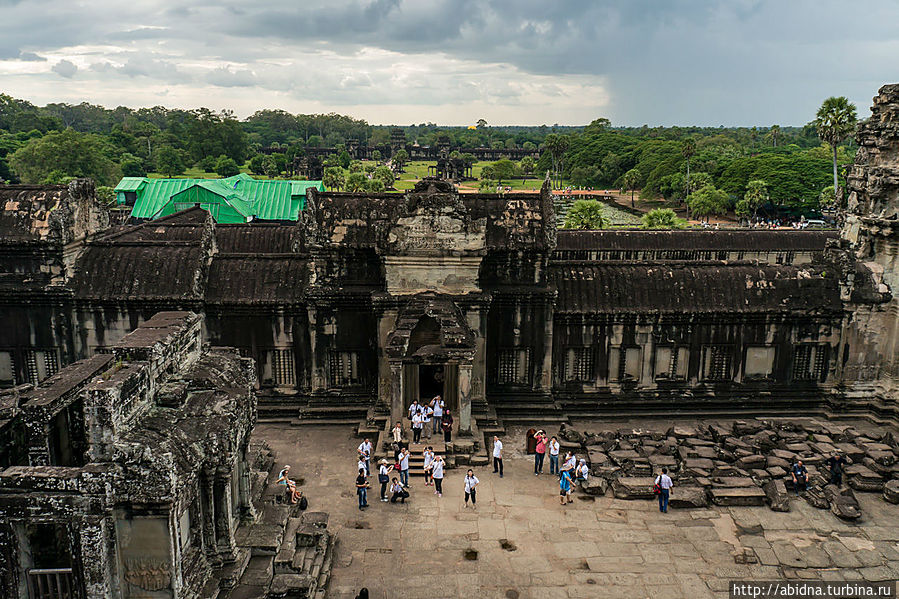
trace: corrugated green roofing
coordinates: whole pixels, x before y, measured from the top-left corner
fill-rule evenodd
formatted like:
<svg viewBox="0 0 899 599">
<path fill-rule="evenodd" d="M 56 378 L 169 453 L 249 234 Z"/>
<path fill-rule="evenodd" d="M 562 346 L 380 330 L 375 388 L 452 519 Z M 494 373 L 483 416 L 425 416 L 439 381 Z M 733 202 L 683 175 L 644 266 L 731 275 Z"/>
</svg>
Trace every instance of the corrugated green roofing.
<svg viewBox="0 0 899 599">
<path fill-rule="evenodd" d="M 321 181 L 256 180 L 244 173 L 223 179 L 140 179 L 146 183 L 138 192 L 138 196 L 132 211 L 132 218 L 156 218 L 173 196 L 193 186 L 198 186 L 225 199 L 238 211 L 262 220 L 297 220 L 299 212 L 304 208 L 306 188 L 313 187 L 324 192 L 324 187 Z"/>
<path fill-rule="evenodd" d="M 140 189 L 140 187 L 146 183 L 146 179 L 142 177 L 124 177 L 113 190 L 116 192 L 121 192 L 136 191 Z"/>
<path fill-rule="evenodd" d="M 220 197 L 231 206 L 240 214 L 245 217 L 254 216 L 254 212 L 247 202 L 237 193 L 232 186 L 221 180 L 207 180 L 198 183 L 172 196 L 170 202 L 174 203 L 192 201 L 185 197 L 195 188 L 201 189 Z M 201 201 L 199 197 L 197 200 Z"/>
</svg>

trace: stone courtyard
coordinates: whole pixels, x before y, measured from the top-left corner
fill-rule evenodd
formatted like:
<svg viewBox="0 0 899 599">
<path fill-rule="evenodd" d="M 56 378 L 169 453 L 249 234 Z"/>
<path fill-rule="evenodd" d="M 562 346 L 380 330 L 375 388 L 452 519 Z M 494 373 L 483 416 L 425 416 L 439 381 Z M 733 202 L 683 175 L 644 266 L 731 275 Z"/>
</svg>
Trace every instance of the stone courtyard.
<svg viewBox="0 0 899 599">
<path fill-rule="evenodd" d="M 595 498 L 576 491 L 574 504 L 559 506 L 557 478 L 548 474 L 548 461 L 543 476 L 533 476 L 533 458 L 525 453 L 525 428 L 511 426 L 504 437 L 505 478 L 492 474 L 492 466 L 474 467 L 479 481 L 477 510 L 463 507 L 462 481 L 465 467 L 448 470 L 440 500 L 421 478 L 412 478 L 412 495 L 405 505 L 380 503 L 375 476 L 369 494 L 370 509 L 359 511 L 353 483 L 357 440 L 350 427 L 291 427 L 261 423 L 253 435 L 265 439 L 275 452 L 277 466 L 290 463 L 310 502 L 310 510 L 330 511 L 330 528 L 338 537 L 328 597 L 352 599 L 361 587 L 368 587 L 371 597 L 435 598 L 440 597 L 531 598 L 726 597 L 730 580 L 894 580 L 899 578 L 899 520 L 896 507 L 884 501 L 879 493 L 856 493 L 863 516 L 850 523 L 793 496 L 788 514 L 771 511 L 767 506 L 675 509 L 661 515 L 655 500 L 616 500 L 610 492 Z M 616 428 L 632 426 L 665 431 L 673 422 L 614 422 Z M 858 430 L 876 429 L 866 422 L 851 421 Z M 592 423 L 575 422 L 575 428 L 582 431 Z M 677 478 L 671 499 L 677 498 Z"/>
</svg>

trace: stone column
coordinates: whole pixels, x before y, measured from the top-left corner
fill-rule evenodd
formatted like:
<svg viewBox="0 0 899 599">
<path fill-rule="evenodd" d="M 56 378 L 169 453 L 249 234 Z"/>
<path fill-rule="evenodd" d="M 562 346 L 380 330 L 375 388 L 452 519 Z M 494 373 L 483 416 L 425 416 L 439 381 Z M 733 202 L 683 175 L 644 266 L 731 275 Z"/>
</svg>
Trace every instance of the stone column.
<svg viewBox="0 0 899 599">
<path fill-rule="evenodd" d="M 309 304 L 307 308 L 308 320 L 309 346 L 311 361 L 310 384 L 311 392 L 316 393 L 326 390 L 328 386 L 327 379 L 326 368 L 321 366 L 323 359 L 319 354 L 322 350 L 320 341 L 318 337 L 320 326 L 319 320 L 320 316 L 320 312 L 317 306 L 313 304 Z M 326 362 L 327 357 L 323 358 Z"/>
<path fill-rule="evenodd" d="M 458 365 L 458 388 L 460 403 L 459 419 L 458 424 L 460 436 L 471 435 L 471 414 L 472 410 L 471 397 L 472 363 L 464 363 Z"/>
<path fill-rule="evenodd" d="M 216 535 L 216 548 L 223 561 L 227 562 L 234 561 L 236 554 L 236 550 L 233 530 L 231 484 L 231 478 L 233 474 L 230 467 L 224 466 L 218 468 L 216 472 L 214 492 Z"/>
<path fill-rule="evenodd" d="M 110 586 L 111 576 L 108 552 L 108 529 L 106 520 L 102 517 L 87 517 L 81 520 L 78 532 L 80 551 L 79 560 L 81 564 L 83 581 L 86 597 L 91 598 L 106 598 L 112 595 Z"/>
<path fill-rule="evenodd" d="M 552 297 L 547 297 L 544 310 L 544 351 L 542 363 L 540 371 L 539 390 L 544 393 L 551 394 L 552 390 L 552 363 L 553 341 L 553 333 L 554 323 L 553 319 L 554 307 L 554 301 Z"/>
<path fill-rule="evenodd" d="M 216 546 L 215 505 L 214 499 L 215 495 L 214 483 L 215 479 L 215 469 L 205 469 L 203 477 L 201 478 L 200 499 L 202 515 L 202 534 L 204 549 L 207 556 L 213 561 L 217 561 Z"/>
<path fill-rule="evenodd" d="M 475 350 L 472 364 L 471 385 L 471 403 L 478 403 L 485 402 L 486 374 L 486 320 L 487 306 L 482 306 L 475 310 L 471 310 L 467 315 L 467 321 L 469 326 L 475 334 Z"/>
<path fill-rule="evenodd" d="M 389 378 L 390 393 L 391 423 L 402 422 L 404 414 L 403 397 L 403 366 L 402 362 L 396 361 L 389 364 L 390 377 Z"/>
<path fill-rule="evenodd" d="M 239 489 L 240 497 L 232 499 L 239 504 L 242 521 L 250 523 L 255 521 L 257 515 L 251 499 L 251 492 L 250 469 L 246 459 L 247 449 L 245 446 L 238 454 L 237 461 L 235 465 L 235 469 L 239 476 Z"/>
<path fill-rule="evenodd" d="M 391 370 L 391 366 L 386 353 L 387 341 L 391 332 L 395 329 L 397 311 L 386 311 L 380 315 L 378 323 L 378 346 L 377 350 L 378 362 L 378 403 L 386 407 L 392 408 L 393 391 L 391 381 L 392 374 Z"/>
</svg>

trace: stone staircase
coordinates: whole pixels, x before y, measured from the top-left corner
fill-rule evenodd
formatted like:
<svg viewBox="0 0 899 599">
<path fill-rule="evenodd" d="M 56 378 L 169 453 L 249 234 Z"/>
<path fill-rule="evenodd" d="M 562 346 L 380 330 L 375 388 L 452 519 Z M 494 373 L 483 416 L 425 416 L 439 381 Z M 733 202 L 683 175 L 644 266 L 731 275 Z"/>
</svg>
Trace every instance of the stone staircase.
<svg viewBox="0 0 899 599">
<path fill-rule="evenodd" d="M 271 472 L 273 460 L 269 454 L 264 461 L 270 472 L 254 471 L 251 477 L 251 491 L 256 518 L 239 526 L 235 534 L 237 560 L 221 568 L 204 590 L 203 596 L 224 599 L 324 599 L 332 565 L 335 539 L 328 530 L 328 514 L 323 512 L 302 512 L 298 505 L 285 502 L 285 487 L 267 481 L 275 479 Z"/>
<path fill-rule="evenodd" d="M 568 416 L 551 396 L 543 394 L 532 393 L 530 394 L 520 394 L 513 397 L 498 397 L 493 400 L 493 405 L 497 419 L 497 423 L 546 424 L 568 422 Z"/>
<path fill-rule="evenodd" d="M 428 446 L 433 447 L 434 453 L 441 456 L 446 460 L 446 445 L 442 439 L 442 436 L 438 439 L 435 435 L 430 442 L 426 438 L 423 443 L 415 444 L 410 444 L 409 471 L 410 476 L 424 476 L 424 462 L 423 451 Z"/>
</svg>

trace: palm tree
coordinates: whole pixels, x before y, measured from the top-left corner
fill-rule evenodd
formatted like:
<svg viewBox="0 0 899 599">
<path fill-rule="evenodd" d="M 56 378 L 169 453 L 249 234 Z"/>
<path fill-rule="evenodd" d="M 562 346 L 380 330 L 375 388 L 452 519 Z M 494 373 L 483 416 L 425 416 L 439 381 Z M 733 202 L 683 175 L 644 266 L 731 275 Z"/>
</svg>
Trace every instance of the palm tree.
<svg viewBox="0 0 899 599">
<path fill-rule="evenodd" d="M 780 134 L 780 126 L 775 124 L 770 127 L 766 136 L 773 140 L 773 147 L 777 148 L 777 141 Z"/>
<path fill-rule="evenodd" d="M 682 154 L 686 161 L 686 181 L 685 181 L 687 193 L 688 196 L 690 192 L 690 158 L 695 155 L 696 149 L 695 140 L 692 138 L 687 138 L 682 143 Z M 687 204 L 687 212 L 686 214 L 688 220 L 689 218 L 689 204 Z"/>
<path fill-rule="evenodd" d="M 841 201 L 842 194 L 838 184 L 837 161 L 837 146 L 854 133 L 857 119 L 856 114 L 856 107 L 845 97 L 829 97 L 823 102 L 816 115 L 815 125 L 819 138 L 831 146 L 833 162 L 833 180 L 836 202 Z"/>
<path fill-rule="evenodd" d="M 623 181 L 626 189 L 631 191 L 631 206 L 634 207 L 634 191 L 640 180 L 641 174 L 637 168 L 628 170 L 624 175 Z"/>
<path fill-rule="evenodd" d="M 570 139 L 567 135 L 555 134 L 549 134 L 544 141 L 544 146 L 551 155 L 553 163 L 553 171 L 558 181 L 559 186 L 561 186 L 561 181 L 562 159 L 570 144 Z"/>
</svg>

